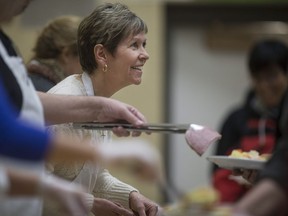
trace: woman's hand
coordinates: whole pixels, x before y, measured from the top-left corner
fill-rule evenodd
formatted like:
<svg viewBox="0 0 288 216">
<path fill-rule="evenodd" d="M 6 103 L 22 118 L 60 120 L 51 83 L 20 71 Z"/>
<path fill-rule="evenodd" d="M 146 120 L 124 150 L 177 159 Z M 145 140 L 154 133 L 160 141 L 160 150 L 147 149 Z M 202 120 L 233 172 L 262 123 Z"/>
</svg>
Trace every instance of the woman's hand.
<svg viewBox="0 0 288 216">
<path fill-rule="evenodd" d="M 94 198 L 94 202 L 93 205 L 92 210 L 91 210 L 94 215 L 109 216 L 120 216 L 118 215 L 125 216 L 134 216 L 134 214 L 130 211 L 126 209 L 121 205 L 105 199 L 98 198 Z"/>
<path fill-rule="evenodd" d="M 98 116 L 97 121 L 104 122 L 110 122 L 125 121 L 131 124 L 136 127 L 138 126 L 140 127 L 147 122 L 144 115 L 134 107 L 130 105 L 121 102 L 110 98 L 102 98 L 102 109 Z M 141 131 L 135 131 L 131 132 L 122 127 L 117 127 L 113 128 L 113 133 L 118 136 L 121 137 L 126 137 L 132 135 L 130 136 L 136 137 L 141 135 Z M 149 134 L 151 133 L 146 133 Z"/>
<path fill-rule="evenodd" d="M 130 193 L 129 201 L 130 207 L 136 216 L 156 216 L 158 212 L 158 205 L 145 197 L 139 193 L 135 191 L 134 191 Z"/>
<path fill-rule="evenodd" d="M 98 115 L 96 120 L 100 122 L 112 122 L 123 121 L 123 120 L 128 122 L 135 126 L 139 126 L 143 125 L 146 121 L 144 115 L 134 107 L 130 105 L 121 102 L 110 98 L 101 98 L 99 101 L 100 104 L 102 109 L 98 111 Z"/>
</svg>

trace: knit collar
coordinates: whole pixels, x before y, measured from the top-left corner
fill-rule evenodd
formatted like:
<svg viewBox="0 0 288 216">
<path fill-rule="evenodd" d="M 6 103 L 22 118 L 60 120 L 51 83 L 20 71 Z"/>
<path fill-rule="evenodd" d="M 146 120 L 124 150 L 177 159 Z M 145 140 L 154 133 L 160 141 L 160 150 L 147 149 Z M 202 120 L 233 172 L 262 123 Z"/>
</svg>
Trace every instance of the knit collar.
<svg viewBox="0 0 288 216">
<path fill-rule="evenodd" d="M 86 92 L 88 96 L 93 96 L 95 95 L 94 92 L 92 81 L 89 75 L 85 72 L 83 72 L 81 78 L 85 88 Z"/>
</svg>

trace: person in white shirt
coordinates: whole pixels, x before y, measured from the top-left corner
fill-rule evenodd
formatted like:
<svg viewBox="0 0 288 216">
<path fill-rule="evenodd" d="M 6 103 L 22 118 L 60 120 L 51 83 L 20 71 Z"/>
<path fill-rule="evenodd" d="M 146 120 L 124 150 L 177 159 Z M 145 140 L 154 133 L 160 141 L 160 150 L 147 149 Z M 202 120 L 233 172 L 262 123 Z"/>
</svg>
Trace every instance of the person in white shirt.
<svg viewBox="0 0 288 216">
<path fill-rule="evenodd" d="M 69 76 L 48 91 L 47 93 L 71 95 L 80 95 L 89 97 L 99 96 L 110 97 L 118 91 L 127 86 L 132 85 L 138 85 L 142 82 L 143 68 L 149 56 L 145 48 L 147 39 L 146 34 L 148 30 L 146 25 L 142 19 L 128 9 L 128 7 L 119 3 L 105 3 L 100 5 L 89 15 L 83 19 L 79 26 L 78 33 L 78 46 L 80 62 L 83 70 L 83 74 L 77 74 Z M 95 215 L 100 212 L 106 212 L 106 215 L 118 215 L 109 209 L 105 209 L 104 206 L 96 206 L 100 202 L 99 198 L 109 200 L 113 202 L 119 203 L 126 208 L 130 209 L 138 215 L 143 216 L 156 216 L 158 209 L 158 205 L 142 195 L 134 188 L 120 181 L 109 174 L 107 170 L 90 163 L 62 163 L 53 163 L 54 168 L 53 173 L 56 175 L 72 182 L 79 183 L 87 189 L 87 193 L 92 194 L 90 202 L 91 213 Z M 91 144 L 96 146 L 110 142 L 112 134 L 108 131 L 86 130 L 75 129 L 71 124 L 53 126 L 52 130 L 56 132 L 60 131 L 64 131 L 68 134 L 76 134 L 84 140 L 89 140 Z M 45 215 L 61 215 L 52 205 L 44 210 Z M 137 135 L 134 130 L 133 135 Z"/>
</svg>

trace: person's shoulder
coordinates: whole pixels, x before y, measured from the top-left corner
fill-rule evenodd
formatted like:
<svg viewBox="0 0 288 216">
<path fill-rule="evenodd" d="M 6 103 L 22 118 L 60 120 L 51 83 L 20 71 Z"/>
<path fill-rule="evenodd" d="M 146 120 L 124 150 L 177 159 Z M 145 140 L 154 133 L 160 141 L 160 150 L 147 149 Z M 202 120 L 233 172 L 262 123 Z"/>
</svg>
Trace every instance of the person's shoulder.
<svg viewBox="0 0 288 216">
<path fill-rule="evenodd" d="M 227 128 L 227 127 L 231 128 L 232 126 L 235 127 L 242 127 L 244 122 L 247 120 L 248 113 L 245 107 L 246 106 L 238 106 L 240 107 L 236 107 L 229 112 L 228 113 L 224 119 L 223 117 L 222 126 L 223 127 Z"/>
<path fill-rule="evenodd" d="M 245 106 L 238 106 L 234 107 L 228 112 L 227 117 L 228 118 L 235 118 L 242 117 L 247 111 L 247 107 Z"/>
<path fill-rule="evenodd" d="M 36 73 L 32 74 L 33 73 L 29 74 L 29 76 L 34 86 L 37 91 L 47 92 L 50 89 L 55 85 L 55 83 L 40 74 L 34 74 Z"/>
<path fill-rule="evenodd" d="M 57 84 L 52 88 L 48 91 L 48 93 L 57 94 L 76 95 L 83 95 L 83 84 L 80 78 L 79 80 L 80 74 L 75 74 L 67 77 Z"/>
</svg>

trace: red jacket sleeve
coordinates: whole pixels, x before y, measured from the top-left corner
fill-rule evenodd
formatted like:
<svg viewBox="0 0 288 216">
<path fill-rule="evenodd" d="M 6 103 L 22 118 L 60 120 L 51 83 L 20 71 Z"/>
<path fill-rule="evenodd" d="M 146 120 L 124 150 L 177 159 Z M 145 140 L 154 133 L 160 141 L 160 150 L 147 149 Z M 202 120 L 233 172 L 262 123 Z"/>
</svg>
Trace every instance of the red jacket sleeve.
<svg viewBox="0 0 288 216">
<path fill-rule="evenodd" d="M 233 180 L 229 179 L 230 174 L 231 176 L 231 172 L 230 170 L 222 169 L 217 169 L 213 174 L 212 180 L 214 188 L 219 192 L 220 198 L 220 202 L 227 202 L 225 203 L 232 202 L 236 202 L 247 190 L 247 188 Z"/>
</svg>

